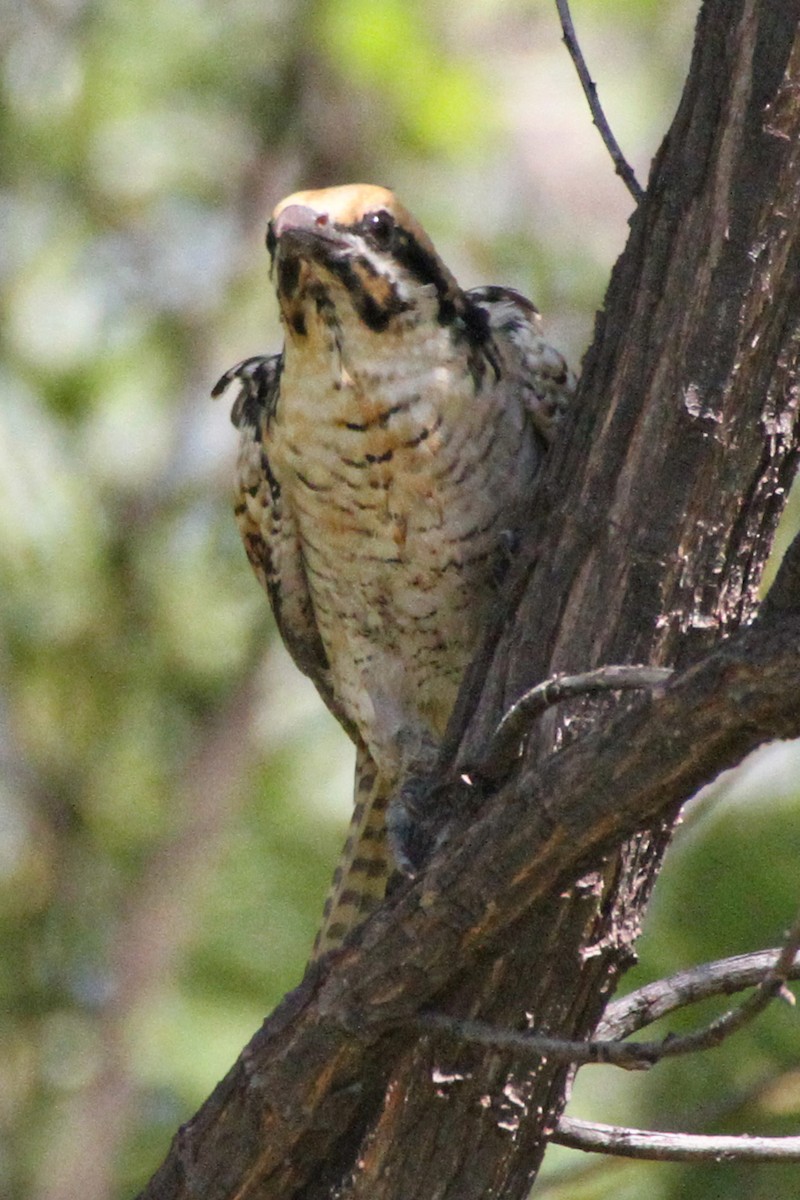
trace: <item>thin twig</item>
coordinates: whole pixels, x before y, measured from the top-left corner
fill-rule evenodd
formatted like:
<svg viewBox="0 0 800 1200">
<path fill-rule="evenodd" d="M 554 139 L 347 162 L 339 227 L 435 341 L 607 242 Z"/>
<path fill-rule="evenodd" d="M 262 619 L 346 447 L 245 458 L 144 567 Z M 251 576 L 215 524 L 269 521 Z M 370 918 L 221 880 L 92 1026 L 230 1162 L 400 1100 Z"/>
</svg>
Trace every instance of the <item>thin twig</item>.
<svg viewBox="0 0 800 1200">
<path fill-rule="evenodd" d="M 609 1005 L 597 1031 L 598 1036 L 604 1038 L 624 1038 L 679 1009 L 714 996 L 729 995 L 760 984 L 777 963 L 781 953 L 779 948 L 709 962 L 684 970 L 666 978 L 646 985 L 613 1002 Z M 800 978 L 800 966 L 796 963 L 789 978 Z"/>
<path fill-rule="evenodd" d="M 633 170 L 626 160 L 608 124 L 599 101 L 596 85 L 590 76 L 577 39 L 569 8 L 568 0 L 555 0 L 562 27 L 563 40 L 573 61 L 591 112 L 593 120 L 614 163 L 616 173 L 621 177 L 637 204 L 642 200 L 644 192 L 637 180 Z"/>
<path fill-rule="evenodd" d="M 567 699 L 583 695 L 594 695 L 608 691 L 634 690 L 663 685 L 672 675 L 671 669 L 634 665 L 605 666 L 576 675 L 553 676 L 524 693 L 506 712 L 493 734 L 486 755 L 473 773 L 486 782 L 493 782 L 505 776 L 519 756 L 535 719 L 550 707 Z"/>
<path fill-rule="evenodd" d="M 499 1028 L 488 1022 L 454 1017 L 441 1013 L 431 1012 L 418 1015 L 413 1024 L 422 1032 L 440 1031 L 454 1035 L 460 1040 L 497 1049 L 512 1049 L 518 1052 L 569 1064 L 609 1064 L 632 1070 L 647 1070 L 657 1061 L 647 1055 L 650 1043 L 628 1044 L 618 1041 L 582 1041 L 562 1039 L 532 1032 L 522 1032 Z"/>
<path fill-rule="evenodd" d="M 579 1150 L 642 1159 L 676 1161 L 800 1161 L 800 1137 L 757 1137 L 746 1135 L 729 1136 L 677 1134 L 613 1126 L 562 1117 L 550 1141 Z"/>
<path fill-rule="evenodd" d="M 788 933 L 774 966 L 768 971 L 752 994 L 738 1006 L 706 1026 L 684 1036 L 665 1039 L 663 1057 L 671 1057 L 717 1046 L 761 1013 L 778 994 L 784 996 L 791 1004 L 795 1003 L 793 995 L 785 988 L 800 963 L 797 956 L 800 949 L 800 915 L 798 915 Z"/>
</svg>

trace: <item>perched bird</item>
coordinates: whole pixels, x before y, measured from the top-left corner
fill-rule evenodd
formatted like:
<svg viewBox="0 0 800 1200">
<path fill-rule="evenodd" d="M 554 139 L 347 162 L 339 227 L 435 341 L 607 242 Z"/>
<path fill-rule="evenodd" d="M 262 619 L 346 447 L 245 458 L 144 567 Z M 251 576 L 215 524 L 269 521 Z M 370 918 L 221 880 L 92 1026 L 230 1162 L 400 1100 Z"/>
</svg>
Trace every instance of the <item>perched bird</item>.
<svg viewBox="0 0 800 1200">
<path fill-rule="evenodd" d="M 267 242 L 286 340 L 281 354 L 247 359 L 223 375 L 213 394 L 239 384 L 231 418 L 241 432 L 236 513 L 248 558 L 268 594 L 280 633 L 296 663 L 315 683 L 323 699 L 356 744 L 355 811 L 315 945 L 314 958 L 334 947 L 381 901 L 394 863 L 386 835 L 386 807 L 404 779 L 431 769 L 459 687 L 498 589 L 498 570 L 523 523 L 548 439 L 576 384 L 562 357 L 542 339 L 536 306 L 512 289 L 490 287 L 462 290 L 415 219 L 387 189 L 359 184 L 296 193 L 279 203 L 268 225 Z"/>
</svg>

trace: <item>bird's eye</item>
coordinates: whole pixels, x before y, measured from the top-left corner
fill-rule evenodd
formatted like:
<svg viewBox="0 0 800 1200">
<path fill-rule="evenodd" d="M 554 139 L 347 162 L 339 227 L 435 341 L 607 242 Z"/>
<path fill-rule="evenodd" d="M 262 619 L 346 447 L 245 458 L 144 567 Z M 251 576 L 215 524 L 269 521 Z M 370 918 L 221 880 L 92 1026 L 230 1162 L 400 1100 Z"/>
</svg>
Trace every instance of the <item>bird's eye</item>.
<svg viewBox="0 0 800 1200">
<path fill-rule="evenodd" d="M 387 210 L 381 209 L 366 215 L 363 221 L 364 230 L 372 242 L 380 248 L 387 248 L 391 242 L 395 227 L 395 222 L 393 217 Z"/>
<path fill-rule="evenodd" d="M 274 257 L 277 241 L 274 229 L 274 224 L 271 219 L 268 223 L 266 237 L 266 248 L 271 258 Z"/>
</svg>

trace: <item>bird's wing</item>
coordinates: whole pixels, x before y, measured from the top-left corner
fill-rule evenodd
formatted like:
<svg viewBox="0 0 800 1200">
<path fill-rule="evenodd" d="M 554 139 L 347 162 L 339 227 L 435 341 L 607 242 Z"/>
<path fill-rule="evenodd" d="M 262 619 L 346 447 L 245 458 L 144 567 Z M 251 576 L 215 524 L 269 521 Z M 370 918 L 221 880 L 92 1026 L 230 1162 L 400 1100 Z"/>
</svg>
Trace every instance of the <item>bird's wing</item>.
<svg viewBox="0 0 800 1200">
<path fill-rule="evenodd" d="M 520 399 L 537 430 L 548 444 L 553 440 L 558 425 L 570 404 L 576 388 L 576 379 L 562 355 L 548 344 L 542 334 L 540 316 L 535 305 L 515 289 L 496 286 L 485 286 L 471 289 L 465 293 L 467 300 L 487 314 L 489 331 L 495 347 L 502 360 L 502 370 L 514 378 L 519 390 Z"/>
<path fill-rule="evenodd" d="M 326 704 L 355 741 L 355 731 L 334 695 L 327 656 L 318 629 L 311 599 L 300 541 L 291 509 L 284 503 L 281 484 L 270 464 L 269 453 L 270 424 L 279 402 L 282 355 L 245 359 L 225 373 L 214 387 L 212 395 L 219 396 L 235 382 L 240 388 L 232 408 L 231 419 L 240 432 L 240 446 L 236 477 L 235 515 L 247 555 L 257 577 L 267 593 L 279 632 L 297 666 L 313 681 Z"/>
</svg>

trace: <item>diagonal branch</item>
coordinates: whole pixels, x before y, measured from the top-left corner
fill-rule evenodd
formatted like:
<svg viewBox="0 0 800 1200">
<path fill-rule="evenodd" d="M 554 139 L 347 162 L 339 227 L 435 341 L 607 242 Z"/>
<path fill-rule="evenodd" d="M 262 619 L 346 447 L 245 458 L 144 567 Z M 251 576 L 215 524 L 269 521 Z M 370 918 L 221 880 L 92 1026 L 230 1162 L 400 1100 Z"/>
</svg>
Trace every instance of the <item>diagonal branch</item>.
<svg viewBox="0 0 800 1200">
<path fill-rule="evenodd" d="M 783 948 L 735 956 L 695 966 L 644 986 L 612 1003 L 598 1027 L 598 1034 L 605 1038 L 619 1038 L 626 1037 L 679 1009 L 717 995 L 730 995 L 747 988 L 760 986 L 771 975 L 787 949 Z M 786 980 L 800 978 L 800 958 L 796 958 L 786 974 Z"/>
<path fill-rule="evenodd" d="M 591 78 L 576 35 L 570 12 L 568 0 L 555 0 L 561 23 L 564 42 L 574 64 L 591 112 L 593 121 L 599 132 L 614 164 L 616 173 L 620 176 L 637 204 L 641 202 L 644 192 L 637 180 L 635 174 L 625 158 L 609 125 L 599 101 L 596 84 Z"/>
<path fill-rule="evenodd" d="M 204 1200 L 228 1195 L 220 1185 L 234 1155 L 243 1178 L 261 1179 L 258 1192 L 245 1188 L 241 1197 L 277 1197 L 295 1194 L 331 1154 L 365 1096 L 380 1090 L 412 1032 L 397 1029 L 469 970 L 472 961 L 515 926 L 520 913 L 568 879 L 577 878 L 611 846 L 647 821 L 669 815 L 699 786 L 769 737 L 800 735 L 800 712 L 794 698 L 800 685 L 800 620 L 777 629 L 749 629 L 673 680 L 659 699 L 647 699 L 548 761 L 537 778 L 526 777 L 494 798 L 482 819 L 437 857 L 423 877 L 391 900 L 364 928 L 362 938 L 306 979 L 265 1024 L 196 1118 L 181 1130 L 168 1159 L 142 1195 L 150 1200 L 192 1196 L 202 1181 Z M 498 855 L 509 866 L 500 880 L 490 866 Z M 232 1144 L 231 1127 L 243 1132 Z"/>
<path fill-rule="evenodd" d="M 599 861 L 607 850 L 649 821 L 668 817 L 701 786 L 766 740 L 800 735 L 800 709 L 797 704 L 800 621 L 793 619 L 779 629 L 744 631 L 668 684 L 660 698 L 640 700 L 632 709 L 535 768 L 529 767 L 496 795 L 482 818 L 432 862 L 419 885 L 403 892 L 396 902 L 377 914 L 365 930 L 358 975 L 348 979 L 348 1001 L 360 1024 L 366 1006 L 372 1022 L 406 1016 L 397 996 L 432 994 L 511 924 L 525 908 L 567 876 L 577 877 Z M 407 971 L 425 973 L 425 987 L 390 988 L 386 967 L 365 952 L 380 940 L 386 952 L 401 949 Z M 497 878 L 496 862 L 503 862 L 503 877 Z"/>
</svg>

